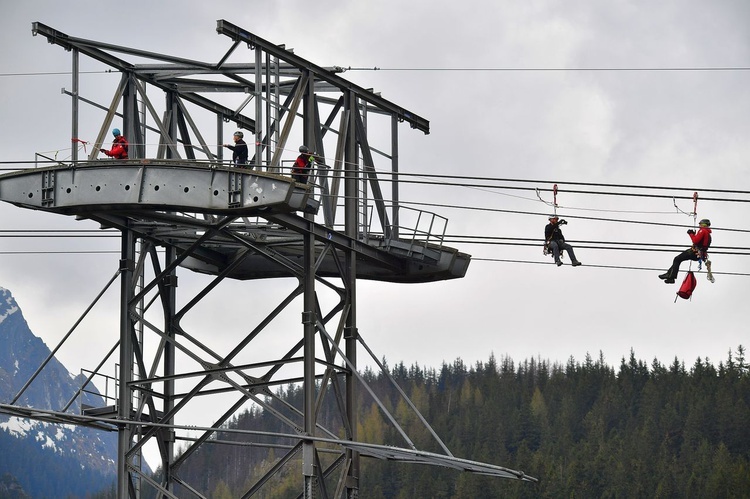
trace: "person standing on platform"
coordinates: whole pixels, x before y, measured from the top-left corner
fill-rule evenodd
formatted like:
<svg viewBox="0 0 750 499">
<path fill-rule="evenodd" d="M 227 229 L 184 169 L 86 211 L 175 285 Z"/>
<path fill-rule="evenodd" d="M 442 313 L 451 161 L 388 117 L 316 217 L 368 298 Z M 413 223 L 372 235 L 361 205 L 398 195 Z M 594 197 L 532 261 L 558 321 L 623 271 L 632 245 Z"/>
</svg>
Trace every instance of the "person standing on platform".
<svg viewBox="0 0 750 499">
<path fill-rule="evenodd" d="M 308 146 L 303 145 L 298 148 L 300 153 L 295 161 L 292 170 L 292 177 L 299 183 L 307 184 L 309 180 L 309 173 L 311 170 L 315 159 L 314 154 L 310 152 Z"/>
<path fill-rule="evenodd" d="M 111 149 L 108 150 L 101 148 L 100 151 L 109 157 L 116 159 L 128 159 L 128 142 L 124 136 L 123 136 L 118 128 L 114 128 L 112 131 L 114 138 Z"/>
<path fill-rule="evenodd" d="M 224 144 L 225 147 L 233 151 L 232 161 L 233 165 L 237 166 L 246 165 L 248 158 L 248 147 L 243 139 L 244 135 L 242 131 L 236 131 L 233 135 L 234 145 Z"/>
</svg>

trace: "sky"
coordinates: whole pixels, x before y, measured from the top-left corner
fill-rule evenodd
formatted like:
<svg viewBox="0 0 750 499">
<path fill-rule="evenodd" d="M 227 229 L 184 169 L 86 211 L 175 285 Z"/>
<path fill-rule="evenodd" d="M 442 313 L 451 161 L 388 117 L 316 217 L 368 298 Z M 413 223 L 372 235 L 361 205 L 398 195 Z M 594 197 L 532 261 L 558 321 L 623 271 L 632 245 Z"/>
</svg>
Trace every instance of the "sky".
<svg viewBox="0 0 750 499">
<path fill-rule="evenodd" d="M 67 2 L 4 0 L 0 25 L 0 159 L 3 168 L 69 147 L 70 101 L 59 89 L 70 87 L 70 54 L 31 34 L 31 22 L 38 21 L 73 36 L 213 62 L 229 48 L 229 40 L 215 33 L 216 20 L 225 19 L 320 65 L 353 68 L 342 76 L 431 121 L 429 136 L 403 126 L 400 132 L 400 170 L 409 173 L 533 180 L 529 185 L 544 191 L 494 190 L 450 185 L 402 186 L 401 200 L 432 204 L 428 209 L 448 218 L 448 234 L 542 239 L 553 184 L 559 182 L 558 213 L 570 222 L 563 230 L 568 241 L 622 241 L 690 246 L 686 231 L 694 222 L 692 201 L 668 199 L 687 192 L 665 189 L 666 198 L 584 195 L 568 182 L 685 188 L 699 192 L 696 217 L 712 219 L 714 245 L 747 249 L 750 243 L 747 214 L 750 186 L 750 4 L 744 1 L 502 1 L 383 0 L 378 2 L 300 1 Z M 678 252 L 617 251 L 576 248 L 582 267 L 556 266 L 543 254 L 540 246 L 452 244 L 474 258 L 464 278 L 427 284 L 358 283 L 358 325 L 364 340 L 380 359 L 435 368 L 460 358 L 467 365 L 507 356 L 517 363 L 533 358 L 558 363 L 600 356 L 614 368 L 633 351 L 637 359 L 671 364 L 675 358 L 690 367 L 699 356 L 717 364 L 739 345 L 748 346 L 746 315 L 750 257 L 713 254 L 714 284 L 701 272 L 692 300 L 675 300 L 678 284 L 666 285 L 658 278 Z M 0 231 L 0 285 L 12 292 L 35 334 L 54 348 L 117 270 L 117 239 L 5 238 Z M 222 338 L 249 310 L 261 309 L 283 295 L 284 282 L 231 283 L 208 299 L 197 323 L 216 333 L 218 348 L 231 348 L 237 337 Z M 57 355 L 71 372 L 93 368 L 117 334 L 105 327 L 118 303 L 112 289 Z M 0 204 L 1 230 L 93 229 L 97 224 Z M 81 79 L 86 91 L 111 96 L 113 76 L 91 75 Z M 180 289 L 199 289 L 205 278 L 180 270 Z M 93 140 L 100 124 L 92 113 L 92 123 L 82 125 L 82 134 Z M 671 227 L 615 222 L 611 219 L 677 224 Z M 739 190 L 746 194 L 700 193 L 708 189 Z M 709 201 L 711 197 L 739 199 L 735 202 Z"/>
</svg>

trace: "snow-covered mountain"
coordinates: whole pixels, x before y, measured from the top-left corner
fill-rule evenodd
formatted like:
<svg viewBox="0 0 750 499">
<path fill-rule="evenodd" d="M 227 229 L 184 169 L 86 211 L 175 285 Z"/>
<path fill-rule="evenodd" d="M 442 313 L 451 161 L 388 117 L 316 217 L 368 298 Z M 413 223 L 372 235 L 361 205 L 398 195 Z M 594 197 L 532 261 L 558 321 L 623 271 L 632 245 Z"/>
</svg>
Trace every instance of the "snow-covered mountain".
<svg viewBox="0 0 750 499">
<path fill-rule="evenodd" d="M 87 487 L 86 482 L 91 481 L 89 491 L 97 491 L 115 478 L 116 468 L 117 437 L 115 433 L 64 424 L 54 424 L 0 414 L 0 475 L 11 473 L 31 496 L 51 496 L 34 492 L 34 483 L 39 481 L 39 465 L 44 466 L 44 480 L 49 481 L 59 474 L 62 482 L 80 482 L 76 485 Z M 9 404 L 51 352 L 44 342 L 31 332 L 20 308 L 9 290 L 0 287 L 0 403 Z M 65 407 L 86 379 L 82 375 L 74 376 L 56 359 L 52 358 L 36 378 L 13 405 L 59 411 Z M 76 398 L 67 411 L 79 415 L 81 403 L 96 407 L 105 405 L 104 400 L 96 394 L 87 393 Z M 46 489 L 58 494 L 69 491 L 66 484 L 62 483 Z M 82 489 L 78 487 L 69 494 L 78 495 Z M 90 384 L 86 391 L 96 391 Z"/>
</svg>

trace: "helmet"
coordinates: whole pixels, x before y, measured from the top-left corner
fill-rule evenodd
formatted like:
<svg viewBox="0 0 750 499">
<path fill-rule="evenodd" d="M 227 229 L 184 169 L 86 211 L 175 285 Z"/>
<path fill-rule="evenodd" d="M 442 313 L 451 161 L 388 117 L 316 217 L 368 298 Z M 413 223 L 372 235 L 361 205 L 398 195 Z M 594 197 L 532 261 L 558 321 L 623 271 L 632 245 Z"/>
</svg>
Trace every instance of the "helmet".
<svg viewBox="0 0 750 499">
<path fill-rule="evenodd" d="M 115 136 L 116 137 L 121 135 L 121 133 L 119 129 L 118 128 L 114 128 L 112 131 L 113 136 Z"/>
<path fill-rule="evenodd" d="M 302 153 L 308 153 L 309 151 L 308 147 L 304 145 L 303 145 L 299 147 L 299 152 Z"/>
<path fill-rule="evenodd" d="M 709 227 L 711 226 L 711 223 L 709 219 L 702 219 L 701 221 L 700 219 L 699 225 L 705 225 Z"/>
<path fill-rule="evenodd" d="M 550 214 L 552 215 L 549 215 L 548 219 L 550 220 L 554 219 L 559 218 L 558 215 L 554 214 Z"/>
<path fill-rule="evenodd" d="M 237 136 L 240 138 L 243 138 L 244 136 L 243 132 L 239 131 L 237 131 L 232 135 Z"/>
</svg>

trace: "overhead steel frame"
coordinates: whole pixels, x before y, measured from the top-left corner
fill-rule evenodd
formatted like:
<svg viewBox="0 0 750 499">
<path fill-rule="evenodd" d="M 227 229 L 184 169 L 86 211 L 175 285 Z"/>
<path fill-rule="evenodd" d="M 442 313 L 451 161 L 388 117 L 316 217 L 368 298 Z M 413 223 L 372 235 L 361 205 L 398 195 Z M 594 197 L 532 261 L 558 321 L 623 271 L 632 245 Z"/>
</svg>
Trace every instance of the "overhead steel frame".
<svg viewBox="0 0 750 499">
<path fill-rule="evenodd" d="M 357 278 L 416 283 L 464 276 L 470 257 L 444 246 L 431 217 L 429 230 L 414 229 L 405 238 L 400 218 L 398 187 L 398 122 L 429 134 L 428 121 L 338 76 L 336 68 L 323 68 L 222 19 L 216 31 L 231 40 L 231 47 L 217 63 L 207 63 L 72 37 L 37 22 L 31 31 L 72 52 L 72 123 L 72 162 L 0 180 L 0 199 L 25 207 L 85 217 L 121 231 L 119 355 L 119 389 L 117 405 L 67 417 L 73 424 L 109 425 L 118 431 L 118 498 L 137 497 L 142 485 L 153 486 L 163 497 L 175 497 L 175 484 L 181 484 L 181 493 L 205 497 L 179 474 L 180 467 L 250 401 L 277 416 L 291 431 L 277 436 L 297 441 L 268 473 L 258 478 L 242 497 L 252 497 L 284 466 L 301 452 L 304 497 L 359 497 L 360 455 L 443 466 L 471 472 L 534 481 L 522 472 L 454 457 L 402 391 L 398 389 L 445 454 L 420 451 L 358 373 L 358 348 L 362 347 L 380 364 L 357 330 Z M 226 278 L 251 279 L 292 276 L 298 285 L 225 355 L 218 352 L 186 326 L 185 316 Z M 94 200 L 74 178 L 95 173 L 98 151 L 114 119 L 121 118 L 126 136 L 131 140 L 130 161 L 108 163 L 110 183 L 139 189 L 137 201 Z M 279 358 L 242 363 L 250 344 L 299 297 L 302 302 L 302 333 Z M 190 207 L 168 188 L 177 185 L 174 168 L 210 170 L 212 191 L 216 174 L 226 176 L 227 206 Z M 401 448 L 357 441 L 356 404 L 362 388 L 367 390 L 408 446 Z M 235 393 L 238 398 L 177 457 L 173 446 L 179 431 L 191 426 L 175 423 L 178 417 L 189 417 L 190 403 L 208 395 Z M 81 53 L 121 72 L 121 81 L 108 107 L 80 95 L 79 60 Z M 282 157 L 300 116 L 302 141 L 316 151 L 318 166 L 314 187 L 283 180 Z M 222 163 L 223 126 L 230 120 L 253 135 L 251 169 L 229 169 Z M 78 161 L 78 106 L 82 101 L 107 113 L 87 161 Z M 180 308 L 176 295 L 178 266 L 212 275 L 211 281 Z M 254 204 L 246 200 L 248 182 L 268 188 L 284 184 L 295 203 Z M 368 143 L 368 115 L 384 116 L 391 122 L 390 156 Z M 277 397 L 271 388 L 301 382 L 305 402 L 283 414 L 267 402 Z M 142 473 L 138 455 L 149 442 L 158 444 L 163 474 L 158 482 Z M 324 397 L 336 397 L 344 438 L 322 425 L 317 417 Z M 214 114 L 217 125 L 215 150 L 204 138 L 188 106 Z M 386 203 L 375 166 L 376 153 L 390 162 L 391 204 Z M 1 411 L 58 422 L 66 420 L 66 415 L 3 405 Z M 243 43 L 255 54 L 251 63 L 229 64 L 230 55 Z M 245 94 L 247 99 L 234 109 L 205 94 Z M 146 93 L 146 86 L 161 90 L 166 98 L 162 117 Z M 329 167 L 324 142 L 327 132 L 337 136 L 333 165 Z M 158 135 L 158 148 L 151 161 L 146 139 L 149 132 Z M 322 221 L 316 221 L 317 205 L 306 196 L 319 190 Z M 134 65 L 115 53 L 159 62 Z M 338 448 L 339 458 L 322 460 L 320 451 Z M 330 307 L 315 285 L 334 292 Z M 165 188 L 159 193 L 141 197 L 141 190 Z M 254 100 L 253 118 L 241 111 Z M 325 121 L 321 120 L 321 106 L 330 108 Z M 77 198 L 64 201 L 62 192 L 72 193 Z M 335 219 L 340 211 L 344 217 L 343 229 Z M 343 211 L 338 204 L 343 179 Z M 156 346 L 150 344 L 144 333 L 152 333 Z M 315 358 L 318 344 L 325 358 Z M 24 192 L 21 200 L 9 193 Z M 302 364 L 301 376 L 292 367 Z"/>
</svg>

